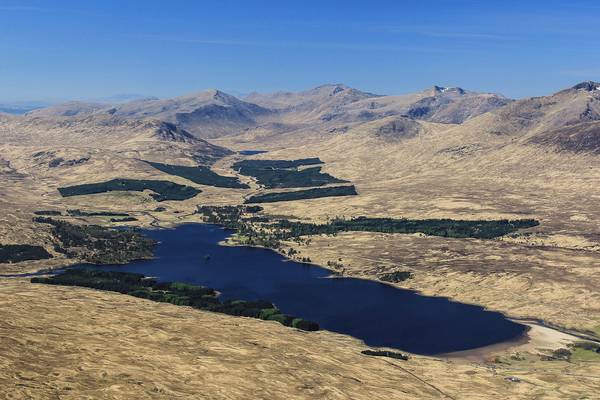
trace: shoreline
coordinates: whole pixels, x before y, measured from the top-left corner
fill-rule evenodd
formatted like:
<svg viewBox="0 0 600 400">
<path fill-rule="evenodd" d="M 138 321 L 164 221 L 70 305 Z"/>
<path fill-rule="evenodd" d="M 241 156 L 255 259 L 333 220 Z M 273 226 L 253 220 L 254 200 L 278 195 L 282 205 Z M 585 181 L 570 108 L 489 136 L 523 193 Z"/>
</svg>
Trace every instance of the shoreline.
<svg viewBox="0 0 600 400">
<path fill-rule="evenodd" d="M 572 335 L 550 327 L 531 322 L 525 322 L 514 319 L 511 320 L 527 325 L 527 330 L 520 336 L 512 340 L 474 349 L 436 355 L 438 357 L 450 360 L 461 360 L 480 363 L 485 362 L 489 362 L 494 355 L 510 353 L 526 352 L 537 354 L 541 354 L 541 350 L 555 350 L 564 347 L 581 339 L 577 336 Z"/>
<path fill-rule="evenodd" d="M 451 360 L 461 360 L 480 363 L 486 362 L 497 353 L 505 353 L 512 349 L 528 344 L 533 340 L 531 334 L 532 328 L 527 326 L 526 330 L 517 337 L 507 341 L 472 349 L 454 352 L 437 354 L 435 357 Z"/>
<path fill-rule="evenodd" d="M 433 355 L 430 357 L 443 358 L 449 360 L 459 360 L 482 363 L 487 361 L 497 353 L 505 353 L 511 350 L 518 351 L 527 351 L 537 353 L 540 345 L 552 350 L 560 348 L 564 343 L 572 343 L 578 340 L 585 340 L 600 343 L 600 339 L 589 335 L 584 332 L 580 332 L 550 324 L 540 319 L 532 318 L 521 318 L 513 317 L 501 311 L 490 309 L 483 304 L 459 302 L 465 304 L 470 304 L 480 307 L 486 311 L 499 313 L 509 320 L 524 325 L 526 328 L 524 332 L 514 339 L 468 350 Z M 326 270 L 332 273 L 331 279 L 343 277 L 368 280 L 382 284 L 386 284 L 399 289 L 412 291 L 420 295 L 424 295 L 421 291 L 404 288 L 370 277 L 346 275 L 340 276 L 329 267 L 311 262 L 310 264 Z M 249 247 L 265 249 L 273 251 L 290 261 L 302 262 L 289 257 L 282 252 L 262 246 L 253 246 L 239 243 L 231 239 L 235 232 L 227 238 L 219 242 L 219 245 L 235 247 Z M 451 301 L 460 302 L 448 296 L 433 296 L 445 298 Z"/>
<path fill-rule="evenodd" d="M 506 319 L 526 326 L 525 331 L 517 337 L 506 341 L 472 349 L 448 353 L 444 353 L 428 356 L 435 358 L 443 358 L 449 360 L 463 360 L 473 362 L 488 362 L 490 357 L 499 352 L 506 352 L 512 349 L 516 351 L 536 351 L 541 344 L 551 349 L 559 348 L 563 342 L 572 342 L 578 340 L 586 340 L 598 342 L 599 341 L 583 332 L 572 331 L 566 328 L 556 327 L 541 320 L 533 318 L 514 318 L 500 311 L 492 310 L 481 304 L 460 302 L 464 304 L 471 304 L 481 308 L 486 311 L 502 314 Z M 221 225 L 199 221 L 188 221 L 168 222 L 164 225 L 155 220 L 149 227 L 140 226 L 136 228 L 153 230 L 158 229 L 173 229 L 180 225 L 189 224 L 198 224 L 211 225 L 232 233 L 226 238 L 217 243 L 222 246 L 235 247 L 249 247 L 270 250 L 282 256 L 288 261 L 302 262 L 289 257 L 284 253 L 268 247 L 237 243 L 235 239 L 231 240 L 236 232 Z M 54 268 L 45 268 L 30 273 L 10 275 L 0 275 L 0 278 L 19 278 L 44 275 L 78 263 L 64 265 Z M 345 275 L 346 278 L 362 279 L 382 284 L 386 284 L 398 289 L 412 291 L 419 295 L 423 295 L 420 291 L 402 288 L 379 280 L 372 277 Z M 310 264 L 328 271 L 332 274 L 332 278 L 339 277 L 334 270 L 322 265 L 310 262 Z M 446 298 L 450 301 L 458 301 L 446 296 L 433 296 Z M 363 343 L 367 348 L 372 346 Z M 394 351 L 403 350 L 394 348 Z"/>
</svg>

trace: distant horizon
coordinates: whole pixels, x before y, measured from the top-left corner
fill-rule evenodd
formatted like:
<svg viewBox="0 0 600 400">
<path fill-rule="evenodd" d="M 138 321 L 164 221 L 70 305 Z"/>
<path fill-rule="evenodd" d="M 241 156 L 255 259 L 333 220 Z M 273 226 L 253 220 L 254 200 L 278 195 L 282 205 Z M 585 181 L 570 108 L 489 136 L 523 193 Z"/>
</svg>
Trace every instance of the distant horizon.
<svg viewBox="0 0 600 400">
<path fill-rule="evenodd" d="M 434 85 L 460 87 L 475 91 L 495 93 L 516 99 L 550 94 L 584 80 L 600 81 L 600 53 L 593 51 L 600 39 L 597 17 L 600 13 L 600 3 L 588 0 L 563 1 L 547 0 L 490 2 L 433 0 L 424 4 L 374 0 L 366 7 L 358 1 L 259 1 L 224 0 L 219 2 L 159 1 L 107 0 L 101 3 L 58 0 L 50 4 L 41 0 L 0 0 L 0 103 L 43 101 L 58 102 L 112 97 L 120 93 L 133 93 L 162 98 L 174 97 L 208 88 L 216 88 L 235 95 L 252 92 L 299 91 L 327 82 L 342 82 L 351 87 L 378 94 L 398 94 L 414 92 Z"/>
<path fill-rule="evenodd" d="M 427 87 L 410 92 L 390 93 L 378 93 L 358 87 L 351 86 L 341 82 L 335 83 L 326 83 L 298 90 L 290 90 L 282 89 L 270 91 L 260 91 L 256 90 L 248 92 L 241 92 L 234 90 L 224 90 L 220 88 L 206 88 L 198 90 L 194 90 L 169 96 L 157 96 L 149 94 L 119 93 L 101 98 L 90 97 L 55 99 L 50 98 L 44 99 L 18 100 L 4 100 L 0 99 L 0 106 L 19 106 L 36 105 L 42 107 L 60 104 L 70 102 L 93 102 L 110 104 L 123 103 L 147 98 L 166 99 L 179 97 L 213 90 L 217 90 L 236 97 L 242 99 L 253 93 L 259 93 L 264 94 L 282 92 L 292 92 L 294 93 L 306 91 L 317 88 L 321 86 L 333 85 L 343 85 L 360 91 L 383 96 L 395 96 L 408 94 L 427 90 L 436 86 L 450 88 L 459 88 L 467 91 L 500 95 L 513 100 L 518 100 L 537 96 L 528 96 L 517 98 L 507 96 L 501 93 L 462 87 L 453 85 L 447 85 L 433 84 Z M 548 96 L 562 90 L 570 88 L 580 83 L 589 81 L 598 82 L 590 79 L 574 81 L 571 85 L 563 87 L 557 88 L 551 92 L 539 95 L 540 96 Z M 116 99 L 123 98 L 120 100 Z"/>
</svg>

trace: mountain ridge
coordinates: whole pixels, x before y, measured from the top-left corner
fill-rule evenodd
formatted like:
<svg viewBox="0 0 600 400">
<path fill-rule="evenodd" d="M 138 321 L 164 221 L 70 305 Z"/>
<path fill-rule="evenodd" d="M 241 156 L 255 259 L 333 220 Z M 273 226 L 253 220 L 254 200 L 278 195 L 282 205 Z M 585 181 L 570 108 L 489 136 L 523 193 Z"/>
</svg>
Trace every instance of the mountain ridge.
<svg viewBox="0 0 600 400">
<path fill-rule="evenodd" d="M 489 134 L 523 136 L 530 143 L 552 145 L 552 134 L 557 137 L 555 147 L 580 151 L 600 151 L 595 127 L 582 127 L 582 137 L 569 128 L 570 135 L 559 130 L 575 125 L 600 121 L 600 84 L 593 81 L 585 81 L 549 95 L 517 100 L 513 100 L 497 94 L 471 91 L 462 88 L 436 85 L 418 92 L 399 95 L 382 95 L 358 90 L 341 83 L 325 84 L 299 92 L 281 91 L 270 93 L 253 92 L 241 99 L 215 88 L 168 99 L 145 98 L 113 105 L 84 102 L 69 102 L 30 112 L 27 116 L 51 117 L 55 115 L 66 117 L 103 114 L 132 119 L 157 119 L 173 124 L 197 137 L 213 139 L 246 135 L 262 132 L 274 137 L 278 135 L 309 135 L 344 132 L 363 123 L 395 117 L 396 123 L 389 126 L 384 136 L 401 131 L 422 132 L 422 127 L 407 120 L 457 125 L 465 125 L 466 129 L 478 129 Z"/>
</svg>

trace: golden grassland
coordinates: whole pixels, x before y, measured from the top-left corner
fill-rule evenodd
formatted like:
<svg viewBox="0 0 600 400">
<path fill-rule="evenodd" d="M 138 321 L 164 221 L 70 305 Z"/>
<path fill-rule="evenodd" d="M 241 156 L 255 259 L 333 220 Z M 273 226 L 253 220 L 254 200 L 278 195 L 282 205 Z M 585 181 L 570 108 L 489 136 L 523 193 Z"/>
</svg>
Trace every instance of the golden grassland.
<svg viewBox="0 0 600 400">
<path fill-rule="evenodd" d="M 71 399 L 124 399 L 179 398 L 234 399 L 252 398 L 271 399 L 415 399 L 469 399 L 514 398 L 565 399 L 593 398 L 599 383 L 600 363 L 582 356 L 573 361 L 543 361 L 528 352 L 513 353 L 491 363 L 413 356 L 408 362 L 359 354 L 366 347 L 355 339 L 325 331 L 310 333 L 294 330 L 274 323 L 197 311 L 190 308 L 150 302 L 128 296 L 85 289 L 35 285 L 21 279 L 3 279 L 0 291 L 3 318 L 0 322 L 0 391 L 6 399 L 52 398 Z M 508 377 L 516 377 L 520 382 L 510 382 Z"/>
<path fill-rule="evenodd" d="M 363 356 L 359 352 L 366 347 L 355 339 L 327 332 L 305 333 L 263 321 L 225 316 L 88 289 L 35 286 L 22 279 L 0 278 L 0 391 L 2 398 L 107 398 L 114 399 L 149 398 L 273 399 L 308 398 L 418 398 L 487 399 L 491 398 L 592 399 L 598 396 L 600 362 L 594 354 L 577 350 L 570 361 L 541 361 L 540 356 L 575 339 L 534 325 L 527 342 L 483 350 L 477 354 L 438 358 L 414 356 L 407 362 Z M 374 280 L 391 271 L 412 271 L 415 277 L 396 285 L 483 306 L 515 318 L 541 319 L 558 327 L 600 336 L 600 233 L 597 228 L 600 214 L 600 172 L 597 155 L 559 153 L 477 134 L 476 129 L 424 123 L 424 135 L 393 141 L 373 136 L 377 122 L 334 137 L 291 135 L 267 142 L 248 135 L 216 141 L 236 149 L 266 148 L 272 151 L 255 157 L 284 159 L 319 156 L 326 162 L 323 171 L 355 183 L 360 196 L 265 204 L 265 213 L 322 222 L 335 215 L 426 218 L 537 218 L 541 225 L 517 235 L 496 240 L 459 239 L 370 233 L 345 233 L 334 236 L 314 236 L 309 245 L 288 244 L 320 266 L 336 260 L 336 273 Z M 157 171 L 136 159 L 190 163 L 187 147 L 179 143 L 166 148 L 143 129 L 136 141 L 117 145 L 102 136 L 102 146 L 80 132 L 71 138 L 70 147 L 61 147 L 60 156 L 67 159 L 91 155 L 90 161 L 77 166 L 50 168 L 32 155 L 57 144 L 35 144 L 35 136 L 21 144 L 15 139 L 0 147 L 0 242 L 50 245 L 50 236 L 45 227 L 30 222 L 36 209 L 74 209 L 127 212 L 140 220 L 127 225 L 166 226 L 200 220 L 193 213 L 197 205 L 241 204 L 248 194 L 265 190 L 245 178 L 254 188 L 250 191 L 206 187 Z M 147 193 L 118 193 L 61 198 L 55 188 L 66 185 L 120 178 L 165 179 L 203 189 L 199 196 L 182 202 L 154 202 Z M 55 253 L 56 259 L 0 265 L 0 274 L 31 272 L 72 263 Z M 213 167 L 218 173 L 232 175 L 231 165 L 239 156 L 221 158 Z M 74 221 L 111 225 L 107 217 L 68 217 Z M 504 379 L 514 375 L 520 382 Z"/>
<path fill-rule="evenodd" d="M 593 332 L 600 324 L 600 301 L 597 296 L 600 285 L 600 234 L 598 222 L 600 215 L 600 163 L 597 155 L 557 152 L 482 134 L 472 127 L 440 128 L 440 124 L 428 124 L 429 134 L 392 143 L 373 137 L 380 121 L 328 139 L 319 138 L 289 149 L 287 139 L 279 144 L 269 141 L 271 151 L 255 157 L 283 159 L 318 156 L 325 161 L 324 171 L 356 184 L 359 196 L 267 204 L 265 213 L 290 215 L 321 222 L 335 216 L 356 216 L 471 219 L 534 218 L 540 221 L 540 226 L 495 240 L 456 239 L 410 235 L 391 235 L 371 233 L 343 233 L 334 237 L 314 236 L 309 246 L 298 248 L 300 257 L 307 257 L 321 265 L 342 258 L 342 274 L 376 279 L 383 273 L 398 270 L 413 271 L 416 277 L 400 285 L 429 294 L 446 296 L 462 301 L 479 304 L 515 317 L 542 319 L 558 326 Z M 238 149 L 247 145 L 237 137 L 220 142 Z"/>
</svg>

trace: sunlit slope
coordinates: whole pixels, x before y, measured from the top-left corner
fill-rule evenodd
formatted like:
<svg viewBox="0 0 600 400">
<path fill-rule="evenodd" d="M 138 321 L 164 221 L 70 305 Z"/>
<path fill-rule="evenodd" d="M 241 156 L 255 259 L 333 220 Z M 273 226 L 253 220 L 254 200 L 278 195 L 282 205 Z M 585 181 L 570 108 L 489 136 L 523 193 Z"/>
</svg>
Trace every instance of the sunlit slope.
<svg viewBox="0 0 600 400">
<path fill-rule="evenodd" d="M 566 396 L 592 394 L 596 383 L 592 377 L 598 374 L 596 364 L 536 361 L 538 368 L 531 372 L 521 370 L 528 363 L 498 364 L 493 368 L 467 362 L 452 362 L 416 356 L 407 361 L 365 356 L 359 352 L 367 347 L 352 338 L 327 332 L 307 333 L 284 327 L 277 323 L 201 312 L 189 308 L 151 302 L 122 295 L 70 287 L 32 285 L 21 280 L 9 280 L 0 285 L 0 295 L 3 300 L 3 324 L 0 328 L 0 353 L 5 368 L 0 369 L 1 391 L 15 398 L 46 398 L 143 399 L 186 398 L 230 399 L 257 398 L 280 399 L 434 399 L 507 397 L 523 400 L 538 395 L 546 399 L 562 399 Z M 517 375 L 523 382 L 515 385 L 505 379 Z M 15 337 L 12 330 L 18 326 L 21 332 Z"/>
</svg>

